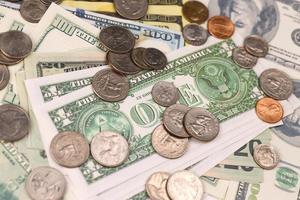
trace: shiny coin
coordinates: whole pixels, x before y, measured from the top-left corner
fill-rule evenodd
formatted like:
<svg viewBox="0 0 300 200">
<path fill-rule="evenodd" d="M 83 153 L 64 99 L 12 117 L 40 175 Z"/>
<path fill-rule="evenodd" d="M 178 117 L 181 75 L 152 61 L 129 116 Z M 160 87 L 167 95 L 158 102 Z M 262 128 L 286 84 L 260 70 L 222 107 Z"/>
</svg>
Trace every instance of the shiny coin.
<svg viewBox="0 0 300 200">
<path fill-rule="evenodd" d="M 265 144 L 260 144 L 255 147 L 254 150 L 253 156 L 255 161 L 261 168 L 269 170 L 274 169 L 278 164 L 280 160 L 279 155 L 279 154 L 272 146 Z"/>
<path fill-rule="evenodd" d="M 20 13 L 23 18 L 27 21 L 31 23 L 38 23 L 44 14 L 46 12 L 47 8 L 40 0 L 24 0 L 21 5 L 20 9 Z"/>
<path fill-rule="evenodd" d="M 46 166 L 42 166 L 44 167 L 40 167 L 33 169 L 27 178 L 25 186 L 25 188 L 29 196 L 32 200 L 47 200 L 45 199 L 52 200 L 59 200 L 63 199 L 67 187 L 67 183 L 63 174 L 57 170 L 53 168 Z"/>
<path fill-rule="evenodd" d="M 185 115 L 190 108 L 187 106 L 180 104 L 174 104 L 166 109 L 164 112 L 163 117 L 163 122 L 166 129 L 172 134 L 178 137 L 190 137 L 190 136 L 186 131 L 183 125 L 183 119 Z"/>
<path fill-rule="evenodd" d="M 285 100 L 289 98 L 293 92 L 293 83 L 289 76 L 285 73 L 279 70 L 275 69 L 268 69 L 263 72 L 260 76 L 259 80 L 261 89 L 262 89 L 265 94 L 270 97 L 277 100 Z"/>
<path fill-rule="evenodd" d="M 109 65 L 115 70 L 120 73 L 128 75 L 136 74 L 140 72 L 142 70 L 132 61 L 130 53 L 121 54 L 110 52 L 109 52 L 107 56 Z"/>
<path fill-rule="evenodd" d="M 150 176 L 146 183 L 146 191 L 151 200 L 170 200 L 167 193 L 166 186 L 168 179 L 170 176 L 170 174 L 166 172 L 156 172 Z"/>
<path fill-rule="evenodd" d="M 143 57 L 146 64 L 151 68 L 155 70 L 161 70 L 165 68 L 167 64 L 167 58 L 164 53 L 157 49 L 153 48 L 147 48 L 143 53 Z"/>
<path fill-rule="evenodd" d="M 127 161 L 129 154 L 129 146 L 127 140 L 121 135 L 120 134 L 108 131 L 104 131 L 99 133 L 93 137 L 91 144 L 91 152 L 94 159 L 101 165 L 107 167 L 116 167 L 121 165 L 125 162 Z"/>
<path fill-rule="evenodd" d="M 146 0 L 113 0 L 117 13 L 123 17 L 127 19 L 131 19 L 134 20 L 139 19 L 145 16 L 148 10 L 148 1 Z"/>
<path fill-rule="evenodd" d="M 215 16 L 209 19 L 207 24 L 209 33 L 215 37 L 219 39 L 227 39 L 231 37 L 234 33 L 235 29 L 235 25 L 234 24 L 228 17 L 224 16 Z"/>
<path fill-rule="evenodd" d="M 208 34 L 206 30 L 204 28 L 197 24 L 192 23 L 187 25 L 183 28 L 183 36 L 185 40 L 185 42 L 194 46 L 198 46 L 202 45 L 206 42 L 208 38 Z"/>
<path fill-rule="evenodd" d="M 10 74 L 8 69 L 5 65 L 1 65 L 0 63 L 0 90 L 4 89 L 7 85 L 9 82 L 10 78 Z"/>
<path fill-rule="evenodd" d="M 178 90 L 173 83 L 164 81 L 160 81 L 153 86 L 151 94 L 154 101 L 158 104 L 165 107 L 168 107 L 176 103 L 179 99 L 179 94 Z"/>
<path fill-rule="evenodd" d="M 128 30 L 119 26 L 109 26 L 111 27 L 107 27 L 102 30 L 101 31 L 99 37 L 102 44 L 111 51 L 117 53 L 126 53 L 130 51 L 134 48 L 135 42 L 135 38 L 133 34 Z"/>
<path fill-rule="evenodd" d="M 170 135 L 164 127 L 163 125 L 159 125 L 159 126 L 155 128 L 154 132 L 152 134 L 152 145 L 156 152 L 160 155 L 166 158 L 173 159 L 181 157 L 185 153 L 188 146 L 188 138 L 180 138 Z"/>
<path fill-rule="evenodd" d="M 203 190 L 203 185 L 197 175 L 191 172 L 185 170 L 183 171 L 179 171 L 170 176 L 167 183 L 167 191 L 169 195 L 172 200 L 201 200 L 203 196 L 204 191 Z"/>
<path fill-rule="evenodd" d="M 261 37 L 256 35 L 251 35 L 247 37 L 246 37 L 244 41 L 244 46 L 246 51 L 250 54 L 257 57 L 264 57 L 267 55 L 269 48 L 269 46 L 266 40 Z"/>
<path fill-rule="evenodd" d="M 52 140 L 50 146 L 50 150 L 52 158 L 54 159 L 56 163 L 62 166 L 72 168 L 81 166 L 82 164 L 86 162 L 89 156 L 90 151 L 88 142 L 82 134 L 74 132 L 64 132 L 57 134 Z"/>
<path fill-rule="evenodd" d="M 267 122 L 268 123 L 275 123 L 279 122 L 282 118 L 284 113 L 283 109 L 280 103 L 277 101 L 271 98 L 263 98 L 259 100 L 258 100 L 256 104 L 256 113 L 259 118 L 263 121 Z"/>
<path fill-rule="evenodd" d="M 146 49 L 147 48 L 139 47 L 132 50 L 134 51 L 131 52 L 131 56 L 132 60 L 139 68 L 147 70 L 151 69 L 145 62 L 143 56 L 143 54 Z"/>
<path fill-rule="evenodd" d="M 182 10 L 183 16 L 190 22 L 196 23 L 199 24 L 204 23 L 208 18 L 209 13 L 208 9 L 205 5 L 198 1 L 188 1 L 183 5 Z"/>
<path fill-rule="evenodd" d="M 184 125 L 189 135 L 201 141 L 210 141 L 214 139 L 217 136 L 219 132 L 219 124 L 218 120 L 212 113 L 205 109 L 203 108 L 197 107 L 189 110 L 186 114 L 184 118 Z"/>
<path fill-rule="evenodd" d="M 241 67 L 246 69 L 250 69 L 254 67 L 256 64 L 258 60 L 257 57 L 253 56 L 246 51 L 243 47 L 236 47 L 233 51 L 232 55 L 233 61 Z"/>
<path fill-rule="evenodd" d="M 106 70 L 102 70 L 95 74 L 92 80 L 92 86 L 93 90 L 97 96 L 106 101 L 111 102 L 115 102 L 120 101 L 126 98 L 128 94 L 129 90 L 129 83 L 127 79 L 123 76 L 114 72 L 110 69 L 104 69 Z"/>
<path fill-rule="evenodd" d="M 13 65 L 20 63 L 23 59 L 24 58 L 18 59 L 10 58 L 6 56 L 0 51 L 0 64 L 3 64 L 8 66 Z"/>
<path fill-rule="evenodd" d="M 20 107 L 15 105 L 9 104 L 5 104 L 0 106 L 0 140 L 3 140 L 11 142 L 16 141 L 21 139 L 27 135 L 29 131 L 30 122 L 28 114 Z"/>
</svg>

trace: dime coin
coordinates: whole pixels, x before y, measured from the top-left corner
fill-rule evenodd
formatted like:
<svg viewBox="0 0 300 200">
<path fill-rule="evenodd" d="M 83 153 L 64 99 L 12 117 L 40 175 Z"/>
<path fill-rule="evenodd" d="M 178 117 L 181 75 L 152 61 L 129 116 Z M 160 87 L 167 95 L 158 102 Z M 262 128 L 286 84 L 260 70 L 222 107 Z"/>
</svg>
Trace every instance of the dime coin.
<svg viewBox="0 0 300 200">
<path fill-rule="evenodd" d="M 163 125 L 158 125 L 160 126 L 156 127 L 152 135 L 152 145 L 156 152 L 160 155 L 166 158 L 173 159 L 181 157 L 185 152 L 188 146 L 188 138 L 180 138 L 170 135 L 166 130 Z"/>
<path fill-rule="evenodd" d="M 189 135 L 201 141 L 210 141 L 214 139 L 217 136 L 219 132 L 219 124 L 218 120 L 212 113 L 205 109 L 203 108 L 197 107 L 189 110 L 186 114 L 184 118 L 184 125 Z"/>
<path fill-rule="evenodd" d="M 183 125 L 183 119 L 185 115 L 190 108 L 188 106 L 180 104 L 174 104 L 166 109 L 164 112 L 163 117 L 163 122 L 166 129 L 172 134 L 178 137 L 190 137 L 190 136 L 186 131 Z"/>
<path fill-rule="evenodd" d="M 256 104 L 256 111 L 257 115 L 261 120 L 266 122 L 269 123 L 276 123 L 282 119 L 284 111 L 280 103 L 277 101 L 271 98 L 263 98 L 259 100 L 258 100 Z"/>
<path fill-rule="evenodd" d="M 234 33 L 235 29 L 235 26 L 232 21 L 228 17 L 224 16 L 215 16 L 209 19 L 207 24 L 209 33 L 215 37 L 219 39 L 227 39 L 231 37 Z"/>
<path fill-rule="evenodd" d="M 108 52 L 107 59 L 108 57 L 108 62 L 113 69 L 120 73 L 128 75 L 131 75 L 139 73 L 142 70 L 136 65 L 135 65 L 131 58 L 131 57 L 130 53 L 118 54 L 119 53 Z"/>
<path fill-rule="evenodd" d="M 5 104 L 0 106 L 0 140 L 3 140 L 11 142 L 16 141 L 21 139 L 27 135 L 29 131 L 29 124 L 30 122 L 28 114 L 20 107 L 15 105 L 9 104 Z"/>
<path fill-rule="evenodd" d="M 244 45 L 245 49 L 248 53 L 257 57 L 264 57 L 267 55 L 269 48 L 269 46 L 266 40 L 261 37 L 257 35 L 251 35 L 247 37 L 246 37 L 244 41 Z"/>
<path fill-rule="evenodd" d="M 25 185 L 25 188 L 29 196 L 32 200 L 40 200 L 44 199 L 59 200 L 63 199 L 66 190 L 67 184 L 66 180 L 63 174 L 57 170 L 51 167 L 45 166 L 44 166 L 33 169 L 27 178 Z"/>
<path fill-rule="evenodd" d="M 22 58 L 20 59 L 10 58 L 6 56 L 0 51 L 0 64 L 9 65 L 7 66 L 14 65 L 19 63 L 24 59 Z"/>
<path fill-rule="evenodd" d="M 132 50 L 134 51 L 131 52 L 131 56 L 132 60 L 139 68 L 147 70 L 151 69 L 145 62 L 143 56 L 143 54 L 146 49 L 147 48 L 139 47 Z"/>
<path fill-rule="evenodd" d="M 121 135 L 120 134 L 108 131 L 104 131 L 99 133 L 93 137 L 91 144 L 91 152 L 94 159 L 101 165 L 107 167 L 116 167 L 121 165 L 125 162 L 127 161 L 129 154 L 129 146 L 127 140 Z"/>
<path fill-rule="evenodd" d="M 289 98 L 293 92 L 293 83 L 289 76 L 285 73 L 279 70 L 275 69 L 268 69 L 263 72 L 260 76 L 259 80 L 261 89 L 262 89 L 265 94 L 270 97 L 277 100 L 285 100 Z"/>
<path fill-rule="evenodd" d="M 255 147 L 254 150 L 253 156 L 255 161 L 261 168 L 269 170 L 274 169 L 278 164 L 280 160 L 278 152 L 271 146 L 266 144 L 260 144 Z"/>
<path fill-rule="evenodd" d="M 167 64 L 167 58 L 164 53 L 157 49 L 153 48 L 147 48 L 143 53 L 143 57 L 146 64 L 151 68 L 155 70 L 161 70 L 165 68 Z"/>
<path fill-rule="evenodd" d="M 165 107 L 168 107 L 176 103 L 179 99 L 179 94 L 178 90 L 173 83 L 168 82 L 164 81 L 160 81 L 153 86 L 151 94 L 154 101 L 158 104 Z"/>
<path fill-rule="evenodd" d="M 135 42 L 135 38 L 133 34 L 128 30 L 119 26 L 111 26 L 105 28 L 101 30 L 99 37 L 100 38 L 100 42 L 108 49 L 113 52 L 118 53 L 126 53 L 130 51 L 134 48 Z"/>
<path fill-rule="evenodd" d="M 166 186 L 168 179 L 170 176 L 170 174 L 166 172 L 156 172 L 150 176 L 146 183 L 146 191 L 151 200 L 170 200 L 167 193 Z"/>
<path fill-rule="evenodd" d="M 0 90 L 4 89 L 7 85 L 9 83 L 10 75 L 8 68 L 4 65 L 1 65 L 0 63 Z"/>
<path fill-rule="evenodd" d="M 190 22 L 201 24 L 205 22 L 208 18 L 209 14 L 208 8 L 205 5 L 198 1 L 188 1 L 183 5 L 182 9 L 182 13 L 185 18 Z"/>
<path fill-rule="evenodd" d="M 128 80 L 125 77 L 114 72 L 110 69 L 104 69 L 95 74 L 92 80 L 92 86 L 93 90 L 97 96 L 106 101 L 111 102 L 115 102 L 120 101 L 124 99 L 128 96 L 129 88 L 130 88 Z"/>
<path fill-rule="evenodd" d="M 246 69 L 250 69 L 254 67 L 256 64 L 258 60 L 257 57 L 253 56 L 247 52 L 244 48 L 245 47 L 235 47 L 237 48 L 233 49 L 232 57 L 234 62 L 241 67 Z"/>
<path fill-rule="evenodd" d="M 47 8 L 40 0 L 24 0 L 21 5 L 20 9 L 20 13 L 23 18 L 27 21 L 31 23 L 38 23 L 44 14 L 46 12 Z"/>
<path fill-rule="evenodd" d="M 62 166 L 71 168 L 80 166 L 88 160 L 89 154 L 90 153 L 89 144 L 85 137 L 82 134 L 74 132 L 64 132 L 57 134 L 52 140 L 50 146 L 50 150 L 52 157 L 55 161 L 58 164 Z"/>
<path fill-rule="evenodd" d="M 204 191 L 203 190 L 203 186 L 201 181 L 196 174 L 193 173 L 185 170 L 183 171 L 179 171 L 170 176 L 167 183 L 167 191 L 169 195 L 172 200 L 201 200 L 203 196 Z"/>
<path fill-rule="evenodd" d="M 183 36 L 185 40 L 185 42 L 194 46 L 199 46 L 205 43 L 207 43 L 206 42 L 208 38 L 208 34 L 206 30 L 198 24 L 197 24 L 194 23 L 186 25 L 183 29 Z"/>
<path fill-rule="evenodd" d="M 114 4 L 115 7 L 118 14 L 127 19 L 131 19 L 134 20 L 139 19 L 145 16 L 148 10 L 148 1 L 146 0 L 113 0 Z"/>
</svg>

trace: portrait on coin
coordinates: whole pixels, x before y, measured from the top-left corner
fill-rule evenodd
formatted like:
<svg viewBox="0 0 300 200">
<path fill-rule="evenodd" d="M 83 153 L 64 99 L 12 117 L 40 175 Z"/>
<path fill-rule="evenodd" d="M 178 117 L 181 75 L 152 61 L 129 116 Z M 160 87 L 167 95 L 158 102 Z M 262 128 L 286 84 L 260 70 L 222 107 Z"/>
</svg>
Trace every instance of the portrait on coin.
<svg viewBox="0 0 300 200">
<path fill-rule="evenodd" d="M 266 148 L 264 148 L 260 149 L 257 153 L 257 160 L 261 162 L 262 163 L 275 163 L 276 161 L 276 156 L 270 149 Z"/>
</svg>

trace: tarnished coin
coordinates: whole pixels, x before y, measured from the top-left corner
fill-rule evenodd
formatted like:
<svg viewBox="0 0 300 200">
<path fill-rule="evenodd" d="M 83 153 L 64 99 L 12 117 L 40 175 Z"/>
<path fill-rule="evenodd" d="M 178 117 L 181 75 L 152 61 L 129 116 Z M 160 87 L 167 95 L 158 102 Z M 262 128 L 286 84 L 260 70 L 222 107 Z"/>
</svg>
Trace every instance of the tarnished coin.
<svg viewBox="0 0 300 200">
<path fill-rule="evenodd" d="M 29 133 L 30 123 L 29 117 L 25 110 L 18 106 L 10 104 L 5 104 L 0 106 L 0 140 L 3 140 L 11 142 L 19 140 L 26 136 Z"/>
<path fill-rule="evenodd" d="M 130 53 L 118 54 L 119 53 L 108 52 L 107 59 L 108 57 L 108 62 L 111 67 L 118 72 L 123 74 L 130 75 L 136 74 L 140 72 L 141 70 L 141 68 L 137 67 L 137 65 L 132 61 Z"/>
<path fill-rule="evenodd" d="M 165 54 L 159 50 L 155 48 L 147 48 L 143 53 L 143 57 L 146 64 L 151 68 L 155 70 L 161 70 L 165 68 L 168 62 L 167 58 Z"/>
<path fill-rule="evenodd" d="M 145 16 L 148 10 L 148 1 L 146 0 L 113 0 L 115 8 L 118 14 L 127 19 L 131 19 L 134 20 L 139 19 Z"/>
<path fill-rule="evenodd" d="M 23 18 L 27 21 L 31 23 L 38 23 L 44 14 L 46 12 L 47 8 L 40 0 L 24 0 L 21 5 L 20 8 L 20 13 Z"/>
<path fill-rule="evenodd" d="M 205 22 L 208 18 L 209 14 L 208 8 L 203 4 L 201 2 L 192 0 L 193 1 L 188 1 L 185 3 L 184 4 L 182 8 L 182 13 L 185 18 L 190 22 L 201 24 Z"/>
<path fill-rule="evenodd" d="M 50 145 L 50 149 L 51 155 L 55 162 L 60 165 L 66 167 L 72 168 L 81 166 L 83 164 L 87 161 L 90 152 L 89 145 L 88 141 L 86 139 L 82 134 L 74 132 L 64 132 L 57 134 L 52 140 Z"/>
<path fill-rule="evenodd" d="M 190 136 L 186 131 L 183 124 L 183 119 L 185 115 L 190 108 L 188 106 L 180 104 L 174 104 L 166 109 L 164 112 L 163 117 L 163 122 L 166 129 L 172 134 L 178 137 L 190 137 Z"/>
<path fill-rule="evenodd" d="M 179 99 L 179 94 L 178 90 L 173 83 L 164 81 L 160 81 L 154 85 L 151 92 L 153 100 L 158 104 L 165 107 L 168 107 L 176 103 Z"/>
<path fill-rule="evenodd" d="M 146 191 L 151 200 L 170 200 L 166 189 L 166 185 L 169 177 L 170 177 L 170 174 L 166 172 L 156 172 L 150 176 L 146 183 Z"/>
<path fill-rule="evenodd" d="M 266 40 L 261 37 L 257 35 L 251 35 L 247 37 L 246 37 L 244 41 L 244 47 L 246 51 L 252 55 L 256 56 L 257 57 L 264 57 L 267 55 L 269 48 L 269 46 Z"/>
<path fill-rule="evenodd" d="M 207 24 L 208 28 L 208 32 L 215 37 L 219 39 L 227 39 L 231 37 L 234 33 L 235 29 L 235 26 L 233 22 L 228 17 L 224 16 L 214 16 L 209 19 Z"/>
<path fill-rule="evenodd" d="M 27 178 L 25 185 L 25 188 L 29 196 L 32 200 L 59 200 L 63 199 L 65 192 L 66 192 L 67 184 L 66 180 L 63 174 L 57 170 L 51 167 L 45 166 L 44 166 L 33 169 Z"/>
<path fill-rule="evenodd" d="M 208 38 L 208 33 L 204 28 L 197 24 L 192 23 L 187 25 L 183 28 L 183 36 L 185 40 L 186 43 L 196 46 L 199 46 L 205 43 L 207 43 L 206 42 Z"/>
<path fill-rule="evenodd" d="M 260 75 L 259 80 L 260 86 L 264 93 L 268 96 L 274 99 L 279 100 L 285 100 L 289 98 L 293 92 L 293 83 L 289 76 L 285 73 L 279 70 L 275 69 L 267 69 Z"/>
<path fill-rule="evenodd" d="M 120 101 L 126 98 L 128 94 L 130 86 L 128 80 L 123 76 L 114 72 L 110 69 L 105 69 L 100 71 L 95 74 L 92 80 L 92 86 L 93 90 L 97 96 L 106 101 L 111 102 L 115 102 Z"/>
<path fill-rule="evenodd" d="M 201 181 L 197 175 L 191 172 L 185 170 L 183 171 L 179 171 L 170 176 L 167 183 L 167 191 L 169 195 L 172 200 L 201 200 L 203 196 L 204 191 L 203 190 L 203 185 Z"/>
<path fill-rule="evenodd" d="M 283 109 L 280 103 L 277 101 L 271 98 L 263 98 L 259 100 L 258 100 L 256 104 L 256 111 L 257 115 L 261 120 L 266 122 L 269 123 L 275 123 L 279 122 L 282 118 L 284 113 Z"/>
<path fill-rule="evenodd" d="M 9 82 L 10 78 L 10 74 L 8 69 L 5 65 L 1 65 L 0 63 L 0 90 L 4 89 L 7 85 Z"/>
<path fill-rule="evenodd" d="M 139 68 L 148 70 L 151 69 L 145 62 L 143 56 L 143 54 L 146 49 L 147 48 L 139 47 L 134 49 L 133 49 L 131 53 L 131 56 L 132 60 Z"/>
<path fill-rule="evenodd" d="M 134 48 L 135 42 L 135 38 L 133 34 L 128 30 L 122 27 L 118 26 L 111 26 L 105 28 L 101 30 L 99 37 L 101 43 L 108 49 L 113 52 L 118 53 L 126 53 L 130 51 Z"/>
<path fill-rule="evenodd" d="M 263 144 L 259 144 L 261 145 L 257 145 L 254 149 L 253 156 L 255 161 L 261 168 L 269 170 L 274 169 L 278 164 L 280 160 L 279 155 L 279 154 L 271 145 Z"/>
<path fill-rule="evenodd" d="M 129 146 L 127 140 L 121 135 L 120 134 L 108 131 L 104 131 L 99 133 L 93 137 L 91 144 L 91 153 L 94 159 L 101 165 L 107 167 L 116 167 L 123 164 L 123 163 L 127 161 L 129 154 Z"/>
<path fill-rule="evenodd" d="M 205 109 L 203 108 L 197 107 L 189 110 L 186 114 L 184 118 L 184 125 L 188 134 L 197 139 L 201 141 L 210 141 L 212 140 L 218 135 L 219 131 L 219 124 L 218 120 L 212 113 Z"/>
<path fill-rule="evenodd" d="M 252 68 L 257 64 L 258 58 L 248 53 L 244 48 L 245 47 L 235 47 L 237 48 L 233 49 L 232 57 L 234 62 L 241 67 L 246 69 L 250 69 Z"/>
<path fill-rule="evenodd" d="M 20 63 L 23 59 L 23 58 L 20 59 L 10 58 L 6 56 L 0 51 L 0 64 L 3 64 L 8 66 L 13 65 Z"/>
</svg>

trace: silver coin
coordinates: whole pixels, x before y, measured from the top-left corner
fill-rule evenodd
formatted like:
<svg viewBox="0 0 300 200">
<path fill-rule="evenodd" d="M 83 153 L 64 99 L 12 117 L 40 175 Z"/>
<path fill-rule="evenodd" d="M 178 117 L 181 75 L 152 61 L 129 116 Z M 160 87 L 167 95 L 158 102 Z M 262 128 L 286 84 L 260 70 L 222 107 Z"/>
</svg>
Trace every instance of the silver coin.
<svg viewBox="0 0 300 200">
<path fill-rule="evenodd" d="M 139 19 L 145 16 L 148 10 L 148 1 L 146 0 L 113 0 L 117 13 L 123 17 L 127 19 L 131 19 L 134 20 Z"/>
<path fill-rule="evenodd" d="M 186 114 L 184 118 L 184 125 L 189 135 L 201 141 L 210 141 L 214 139 L 218 135 L 219 131 L 219 124 L 218 120 L 212 113 L 205 109 L 203 108 L 197 107 L 189 110 Z"/>
<path fill-rule="evenodd" d="M 179 99 L 179 94 L 178 90 L 173 83 L 168 82 L 164 81 L 160 81 L 154 85 L 151 92 L 153 100 L 158 104 L 165 107 L 168 107 L 176 103 Z"/>
<path fill-rule="evenodd" d="M 232 56 L 233 61 L 238 65 L 243 68 L 247 69 L 251 69 L 252 68 L 257 64 L 258 58 L 248 53 L 244 48 L 245 47 L 235 47 L 237 48 L 233 49 Z"/>
<path fill-rule="evenodd" d="M 3 140 L 11 142 L 19 140 L 26 136 L 29 133 L 30 123 L 29 117 L 25 110 L 18 106 L 10 104 L 5 104 L 0 106 L 0 140 Z"/>
<path fill-rule="evenodd" d="M 129 88 L 130 88 L 128 80 L 125 77 L 114 72 L 110 69 L 104 69 L 106 70 L 102 70 L 95 74 L 92 80 L 92 86 L 93 90 L 97 96 L 106 101 L 111 102 L 115 102 L 120 101 L 124 99 L 128 96 Z"/>
<path fill-rule="evenodd" d="M 265 169 L 270 170 L 276 167 L 278 164 L 280 160 L 278 152 L 271 146 L 266 144 L 260 144 L 255 147 L 254 150 L 253 156 L 255 161 L 261 168 Z"/>
<path fill-rule="evenodd" d="M 10 74 L 8 69 L 5 65 L 1 65 L 0 63 L 0 90 L 4 89 L 7 85 L 9 82 L 10 78 Z"/>
<path fill-rule="evenodd" d="M 203 185 L 201 181 L 198 176 L 191 172 L 185 170 L 183 171 L 179 171 L 170 176 L 167 183 L 167 191 L 169 195 L 172 200 L 201 200 L 203 196 L 204 191 L 203 189 Z"/>
<path fill-rule="evenodd" d="M 183 36 L 185 40 L 185 42 L 194 46 L 199 46 L 205 44 L 208 38 L 208 32 L 204 28 L 199 25 L 195 23 L 190 23 L 192 24 L 187 24 L 183 29 Z"/>
<path fill-rule="evenodd" d="M 130 75 L 136 74 L 140 72 L 142 70 L 136 65 L 135 65 L 131 58 L 131 57 L 130 53 L 118 54 L 119 53 L 108 52 L 107 59 L 108 57 L 108 62 L 111 67 L 118 72 L 123 74 Z"/>
<path fill-rule="evenodd" d="M 135 42 L 135 38 L 133 34 L 128 30 L 122 27 L 118 26 L 111 26 L 105 28 L 101 30 L 99 37 L 100 38 L 100 42 L 108 49 L 113 52 L 118 53 L 125 53 L 129 52 L 134 48 Z"/>
<path fill-rule="evenodd" d="M 191 137 L 190 136 L 186 131 L 183 125 L 183 119 L 185 115 L 190 108 L 188 106 L 180 104 L 174 104 L 166 109 L 164 112 L 163 117 L 163 122 L 166 129 L 172 134 L 178 137 L 183 137 L 183 138 L 187 137 Z"/>
<path fill-rule="evenodd" d="M 246 37 L 244 41 L 244 47 L 247 52 L 252 55 L 258 57 L 265 57 L 267 54 L 269 49 L 269 45 L 268 45 L 267 41 L 265 41 L 262 37 L 255 35 L 251 35 L 247 37 Z"/>
<path fill-rule="evenodd" d="M 21 5 L 20 8 L 20 13 L 23 18 L 27 21 L 31 23 L 38 23 L 44 14 L 47 10 L 47 7 L 39 0 L 24 0 Z"/>
<path fill-rule="evenodd" d="M 156 127 L 152 134 L 152 145 L 156 152 L 160 155 L 166 158 L 173 159 L 181 157 L 185 153 L 188 146 L 188 138 L 180 138 L 170 135 L 164 127 L 163 125 L 158 125 L 160 126 Z"/>
<path fill-rule="evenodd" d="M 88 142 L 86 139 L 82 134 L 74 132 L 64 132 L 57 134 L 52 140 L 50 145 L 50 149 L 51 155 L 55 162 L 58 164 L 62 166 L 71 168 L 78 167 L 85 163 L 88 159 L 90 151 Z"/>
<path fill-rule="evenodd" d="M 27 178 L 25 185 L 25 188 L 29 196 L 32 200 L 62 200 L 66 191 L 67 185 L 67 184 L 66 180 L 63 174 L 57 170 L 51 167 L 45 166 L 44 166 L 33 169 Z"/>
<path fill-rule="evenodd" d="M 147 70 L 151 69 L 145 62 L 143 58 L 143 54 L 146 49 L 147 48 L 139 47 L 132 50 L 134 51 L 131 52 L 131 56 L 132 60 L 139 68 Z"/>
<path fill-rule="evenodd" d="M 167 58 L 165 54 L 159 50 L 155 48 L 147 48 L 143 53 L 144 62 L 151 68 L 155 70 L 161 70 L 165 68 L 168 62 Z"/>
<path fill-rule="evenodd" d="M 91 144 L 91 153 L 94 159 L 101 165 L 107 167 L 116 167 L 121 165 L 127 161 L 129 154 L 129 146 L 127 140 L 121 135 L 120 134 L 108 131 L 104 131 L 99 133 L 93 137 Z"/>
<path fill-rule="evenodd" d="M 267 70 L 266 70 L 260 75 L 259 80 L 260 86 L 264 93 L 268 96 L 274 99 L 279 100 L 284 100 L 288 99 L 293 92 L 293 83 L 289 76 L 285 73 L 279 70 L 275 69 L 269 69 Z"/>
<path fill-rule="evenodd" d="M 146 183 L 146 191 L 151 200 L 170 200 L 166 189 L 166 185 L 169 177 L 170 177 L 170 174 L 166 172 L 156 172 L 150 176 Z"/>
</svg>

